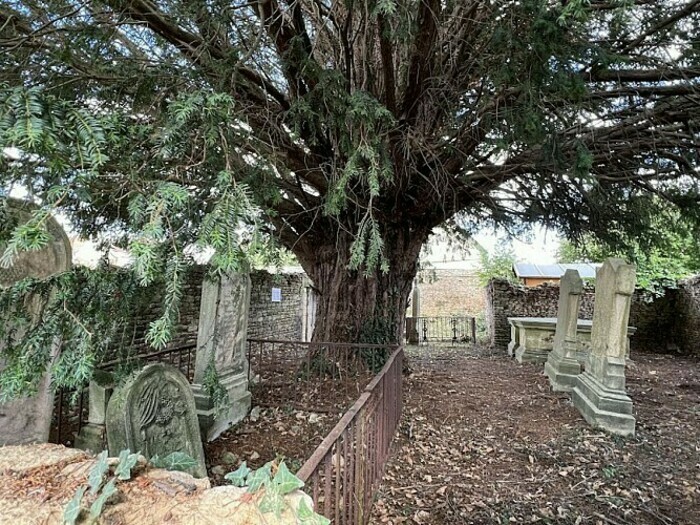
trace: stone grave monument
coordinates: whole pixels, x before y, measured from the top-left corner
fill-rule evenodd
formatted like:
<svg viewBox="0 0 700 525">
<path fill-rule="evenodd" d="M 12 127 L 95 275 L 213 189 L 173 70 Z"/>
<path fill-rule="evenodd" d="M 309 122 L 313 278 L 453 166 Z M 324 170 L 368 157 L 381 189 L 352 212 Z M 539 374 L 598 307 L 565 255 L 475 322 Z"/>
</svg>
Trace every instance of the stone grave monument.
<svg viewBox="0 0 700 525">
<path fill-rule="evenodd" d="M 54 394 L 50 384 L 50 376 L 46 373 L 40 382 L 36 394 L 30 397 L 17 399 L 0 405 L 0 445 L 13 445 L 48 441 L 54 402 Z M 43 223 L 52 239 L 43 250 L 19 253 L 9 268 L 0 268 L 0 289 L 11 286 L 16 282 L 29 276 L 42 279 L 71 269 L 72 255 L 70 242 L 62 227 L 52 216 Z M 8 219 L 17 225 L 26 222 L 36 208 L 33 204 L 15 199 L 5 199 Z M 50 355 L 57 356 L 60 348 L 60 342 L 57 338 Z M 2 349 L 0 346 L 0 371 L 3 367 L 2 358 Z M 40 304 L 36 301 L 36 311 L 40 311 Z M 4 252 L 5 246 L 0 245 L 0 253 Z"/>
<path fill-rule="evenodd" d="M 577 377 L 581 372 L 581 366 L 576 357 L 577 347 L 577 332 L 578 318 L 583 282 L 576 270 L 568 269 L 560 281 L 560 288 L 557 315 L 557 321 L 552 350 L 548 355 L 544 370 L 554 391 L 571 391 L 576 383 Z"/>
<path fill-rule="evenodd" d="M 590 352 L 584 373 L 579 375 L 572 392 L 573 404 L 591 425 L 619 435 L 633 435 L 635 430 L 635 421 L 632 402 L 625 391 L 626 337 L 630 311 L 631 298 L 635 287 L 635 267 L 620 259 L 609 259 L 597 270 L 595 292 L 595 299 Z"/>
<path fill-rule="evenodd" d="M 114 380 L 112 374 L 108 372 L 100 370 L 95 370 L 92 378 L 89 383 L 88 392 L 88 423 L 81 427 L 75 441 L 75 447 L 95 453 L 98 453 L 105 449 L 107 444 L 106 427 L 106 416 L 108 403 L 114 388 Z"/>
<path fill-rule="evenodd" d="M 193 390 L 203 437 L 209 441 L 213 440 L 232 425 L 244 418 L 250 409 L 251 397 L 248 388 L 248 365 L 246 355 L 249 305 L 250 301 L 250 277 L 246 274 L 236 274 L 215 280 L 205 279 L 202 289 L 200 313 L 198 331 Z M 228 397 L 226 407 L 217 407 L 210 395 L 211 390 L 206 387 L 207 377 L 211 375 L 211 366 L 215 370 L 218 383 Z"/>
<path fill-rule="evenodd" d="M 133 375 L 123 384 L 116 388 L 108 403 L 106 421 L 108 447 L 110 456 L 117 457 L 122 450 L 138 451 L 148 459 L 157 455 L 163 458 L 174 452 L 183 452 L 196 460 L 197 465 L 188 472 L 196 477 L 207 477 L 204 455 L 194 399 L 191 389 L 186 377 L 174 367 L 160 363 L 149 364 Z"/>
</svg>

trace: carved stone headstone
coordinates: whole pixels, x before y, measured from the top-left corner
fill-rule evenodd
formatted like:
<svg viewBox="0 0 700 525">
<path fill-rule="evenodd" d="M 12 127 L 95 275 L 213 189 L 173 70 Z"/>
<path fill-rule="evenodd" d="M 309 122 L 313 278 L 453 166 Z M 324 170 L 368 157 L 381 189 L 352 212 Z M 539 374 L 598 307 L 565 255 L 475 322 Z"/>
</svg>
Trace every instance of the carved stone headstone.
<svg viewBox="0 0 700 525">
<path fill-rule="evenodd" d="M 248 365 L 246 355 L 248 320 L 250 297 L 250 277 L 246 274 L 238 274 L 215 280 L 205 280 L 202 289 L 193 389 L 202 433 L 207 440 L 212 441 L 232 425 L 244 418 L 250 409 L 251 397 L 248 388 Z M 212 366 L 219 386 L 226 392 L 228 399 L 225 407 L 217 407 L 210 394 L 212 385 L 205 386 L 212 376 Z"/>
<path fill-rule="evenodd" d="M 174 452 L 183 452 L 196 460 L 198 465 L 188 472 L 196 477 L 206 477 L 205 461 L 193 395 L 186 377 L 178 370 L 171 366 L 157 363 L 148 365 L 132 376 L 122 385 L 116 388 L 108 404 L 106 420 L 108 447 L 111 456 L 118 456 L 121 450 L 127 449 L 139 452 L 149 459 L 156 455 L 163 458 Z"/>
<path fill-rule="evenodd" d="M 46 373 L 40 383 L 36 394 L 30 397 L 19 399 L 0 405 L 0 445 L 13 445 L 48 441 L 54 400 L 54 396 L 49 377 Z M 71 266 L 72 255 L 70 242 L 63 229 L 54 218 L 50 217 L 44 221 L 44 226 L 52 238 L 49 244 L 42 250 L 20 253 L 9 268 L 0 268 L 0 287 L 9 287 L 19 280 L 29 277 L 44 278 L 69 270 Z M 16 224 L 26 223 L 35 207 L 31 204 L 15 199 L 7 199 L 5 203 L 9 220 Z M 58 353 L 60 343 L 57 339 L 50 354 L 55 357 Z M 0 371 L 3 367 L 2 358 L 2 349 L 0 346 Z M 4 252 L 5 246 L 0 245 L 0 253 Z"/>
<path fill-rule="evenodd" d="M 581 373 L 581 366 L 576 358 L 577 346 L 577 332 L 578 318 L 583 282 L 576 270 L 568 269 L 560 281 L 560 291 L 558 304 L 557 321 L 552 352 L 549 353 L 545 367 L 545 372 L 554 391 L 571 391 L 575 385 L 577 376 Z"/>
<path fill-rule="evenodd" d="M 627 341 L 627 327 L 629 319 L 631 298 L 635 287 L 635 267 L 620 259 L 608 259 L 597 272 L 596 279 L 594 312 L 591 339 L 591 349 L 586 366 L 585 372 L 579 375 L 572 393 L 573 403 L 589 423 L 612 433 L 622 435 L 633 435 L 635 430 L 635 421 L 632 402 L 625 391 L 625 373 Z"/>
</svg>

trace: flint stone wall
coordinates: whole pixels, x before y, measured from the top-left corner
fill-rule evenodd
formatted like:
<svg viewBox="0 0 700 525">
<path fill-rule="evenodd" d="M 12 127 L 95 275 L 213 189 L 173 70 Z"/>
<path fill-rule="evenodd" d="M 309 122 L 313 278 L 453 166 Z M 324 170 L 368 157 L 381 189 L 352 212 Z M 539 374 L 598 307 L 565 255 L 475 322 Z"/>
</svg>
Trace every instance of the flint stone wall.
<svg viewBox="0 0 700 525">
<path fill-rule="evenodd" d="M 556 317 L 559 288 L 557 284 L 546 283 L 536 287 L 526 287 L 495 278 L 487 287 L 486 316 L 491 343 L 496 348 L 505 350 L 510 340 L 510 328 L 507 317 Z M 680 323 L 677 298 L 679 290 L 668 289 L 663 296 L 650 300 L 649 296 L 640 290 L 635 291 L 632 300 L 629 325 L 637 327 L 637 332 L 631 340 L 631 351 L 640 350 L 666 352 L 678 349 L 685 353 L 694 353 L 694 348 L 688 342 L 683 348 L 677 340 L 678 328 Z M 591 320 L 593 316 L 594 296 L 594 287 L 589 285 L 583 288 L 579 318 Z M 689 312 L 686 317 L 691 316 L 690 312 L 695 311 L 695 319 L 700 313 L 700 277 L 694 286 L 688 286 L 686 305 Z M 696 321 L 695 337 L 692 329 L 688 330 L 688 340 L 695 338 L 695 347 L 700 339 L 700 321 Z"/>
</svg>

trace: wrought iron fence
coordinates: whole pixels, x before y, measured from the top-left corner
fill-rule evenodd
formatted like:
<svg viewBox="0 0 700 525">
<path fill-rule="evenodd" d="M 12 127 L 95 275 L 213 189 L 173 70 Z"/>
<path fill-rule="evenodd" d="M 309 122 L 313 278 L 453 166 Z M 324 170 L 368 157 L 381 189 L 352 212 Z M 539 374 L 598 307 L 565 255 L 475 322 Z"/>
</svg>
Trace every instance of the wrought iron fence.
<svg viewBox="0 0 700 525">
<path fill-rule="evenodd" d="M 472 345 L 476 344 L 476 319 L 473 317 L 408 317 L 406 320 L 406 339 L 409 344 L 426 344 L 432 342 L 448 342 L 452 344 L 461 344 L 471 343 Z"/>
<path fill-rule="evenodd" d="M 285 406 L 314 411 L 343 413 L 384 365 L 392 352 L 398 347 L 394 345 L 302 342 L 295 341 L 248 339 L 249 382 L 254 404 L 265 407 Z"/>
<path fill-rule="evenodd" d="M 382 369 L 366 388 L 357 401 L 345 414 L 296 475 L 306 484 L 306 490 L 312 497 L 317 511 L 332 521 L 334 525 L 366 525 L 369 520 L 373 498 L 382 479 L 392 440 L 399 422 L 402 408 L 402 389 L 403 349 L 398 347 L 391 355 Z"/>
<path fill-rule="evenodd" d="M 86 384 L 77 394 L 76 390 L 64 389 L 59 389 L 55 395 L 49 442 L 67 445 L 73 444 L 75 437 L 88 419 L 88 390 Z M 97 368 L 103 371 L 112 372 L 121 367 L 125 370 L 157 362 L 169 364 L 177 368 L 192 382 L 194 374 L 196 344 L 188 344 L 149 353 L 136 354 L 123 360 L 113 360 L 102 364 Z"/>
</svg>

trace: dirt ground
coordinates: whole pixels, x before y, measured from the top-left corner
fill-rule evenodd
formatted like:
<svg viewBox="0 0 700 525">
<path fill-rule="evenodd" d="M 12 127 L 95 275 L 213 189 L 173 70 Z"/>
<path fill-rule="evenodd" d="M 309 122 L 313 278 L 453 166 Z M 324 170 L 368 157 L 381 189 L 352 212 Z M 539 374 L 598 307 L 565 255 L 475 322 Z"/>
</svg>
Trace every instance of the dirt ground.
<svg viewBox="0 0 700 525">
<path fill-rule="evenodd" d="M 327 379 L 310 381 L 263 383 L 252 387 L 252 414 L 213 442 L 205 444 L 205 452 L 209 476 L 213 485 L 227 484 L 223 475 L 236 469 L 245 460 L 248 467 L 255 469 L 274 459 L 283 457 L 291 472 L 296 472 L 311 455 L 344 414 L 352 405 L 372 378 L 372 374 L 368 372 L 353 379 Z"/>
<path fill-rule="evenodd" d="M 372 524 L 415 523 L 437 525 L 534 523 L 572 525 L 670 524 L 700 525 L 700 359 L 635 353 L 627 374 L 628 393 L 634 400 L 637 426 L 635 438 L 612 437 L 587 426 L 565 394 L 551 393 L 541 366 L 519 364 L 501 355 L 490 355 L 488 351 L 444 348 L 408 350 L 413 373 L 404 382 L 405 405 L 402 423 L 373 513 Z"/>
</svg>

